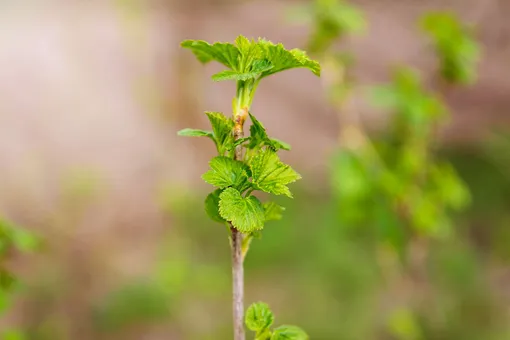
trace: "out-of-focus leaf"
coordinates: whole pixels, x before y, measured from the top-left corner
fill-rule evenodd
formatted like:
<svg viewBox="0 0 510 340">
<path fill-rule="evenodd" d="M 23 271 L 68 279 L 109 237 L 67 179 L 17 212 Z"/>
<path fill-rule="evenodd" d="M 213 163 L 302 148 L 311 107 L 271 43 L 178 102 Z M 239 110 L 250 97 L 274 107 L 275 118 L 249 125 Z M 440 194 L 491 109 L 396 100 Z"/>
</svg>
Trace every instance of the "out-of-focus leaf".
<svg viewBox="0 0 510 340">
<path fill-rule="evenodd" d="M 279 205 L 274 202 L 264 202 L 263 206 L 265 213 L 265 221 L 279 220 L 282 218 L 282 214 L 285 209 L 285 208 Z"/>
<path fill-rule="evenodd" d="M 300 328 L 296 326 L 290 325 L 282 325 L 274 330 L 272 336 L 271 335 L 271 340 L 308 340 L 309 338 L 307 334 Z"/>
<path fill-rule="evenodd" d="M 473 83 L 476 78 L 476 68 L 480 55 L 480 48 L 474 38 L 470 29 L 464 25 L 454 13 L 448 12 L 430 12 L 423 16 L 420 22 L 422 30 L 430 36 L 440 60 L 440 68 L 442 76 L 448 81 L 452 83 L 467 84 Z"/>
<path fill-rule="evenodd" d="M 389 330 L 397 340 L 419 340 L 423 339 L 419 326 L 416 319 L 411 310 L 403 308 L 394 311 L 391 315 L 389 321 Z"/>
<path fill-rule="evenodd" d="M 261 332 L 268 328 L 273 324 L 274 320 L 274 316 L 267 304 L 260 302 L 256 302 L 258 303 L 254 303 L 247 309 L 245 319 L 246 326 L 251 330 L 257 332 Z"/>
<path fill-rule="evenodd" d="M 219 203 L 220 199 L 219 197 L 223 189 L 217 189 L 211 193 L 206 197 L 205 204 L 205 209 L 207 214 L 213 221 L 221 223 L 227 222 L 221 216 L 219 212 Z"/>
</svg>

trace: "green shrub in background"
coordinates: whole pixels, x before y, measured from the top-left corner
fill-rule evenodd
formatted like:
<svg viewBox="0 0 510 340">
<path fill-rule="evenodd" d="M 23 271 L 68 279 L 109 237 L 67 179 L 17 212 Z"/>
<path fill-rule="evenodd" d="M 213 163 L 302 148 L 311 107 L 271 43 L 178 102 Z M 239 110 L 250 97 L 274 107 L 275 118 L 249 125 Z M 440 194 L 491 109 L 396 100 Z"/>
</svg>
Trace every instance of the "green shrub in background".
<svg viewBox="0 0 510 340">
<path fill-rule="evenodd" d="M 34 235 L 24 230 L 10 222 L 4 219 L 0 219 L 0 315 L 5 313 L 11 305 L 11 300 L 19 287 L 19 283 L 15 277 L 5 265 L 7 258 L 13 251 L 30 252 L 36 248 L 38 241 Z M 21 340 L 25 338 L 24 333 L 16 329 L 0 330 L 0 335 L 3 340 Z"/>
</svg>

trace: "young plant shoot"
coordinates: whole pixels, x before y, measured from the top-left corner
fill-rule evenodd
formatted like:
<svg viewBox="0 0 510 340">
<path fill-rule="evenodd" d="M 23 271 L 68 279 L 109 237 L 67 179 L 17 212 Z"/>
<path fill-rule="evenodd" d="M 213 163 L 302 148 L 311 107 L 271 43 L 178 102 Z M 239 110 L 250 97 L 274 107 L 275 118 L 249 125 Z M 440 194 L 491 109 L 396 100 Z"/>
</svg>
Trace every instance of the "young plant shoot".
<svg viewBox="0 0 510 340">
<path fill-rule="evenodd" d="M 262 202 L 252 194 L 257 190 L 276 195 L 293 197 L 287 185 L 298 180 L 302 177 L 288 165 L 280 161 L 277 152 L 282 149 L 289 150 L 289 145 L 276 139 L 269 137 L 262 123 L 254 117 L 250 109 L 257 88 L 261 80 L 276 73 L 293 68 L 307 68 L 316 75 L 320 75 L 319 63 L 310 59 L 304 51 L 298 49 L 288 50 L 281 44 L 275 44 L 262 38 L 257 41 L 238 36 L 234 44 L 217 42 L 212 44 L 198 40 L 187 40 L 182 42 L 181 46 L 191 50 L 200 62 L 205 63 L 216 61 L 228 68 L 212 76 L 213 81 L 236 80 L 236 94 L 232 102 L 233 114 L 231 119 L 218 112 L 205 112 L 212 126 L 212 131 L 185 129 L 178 132 L 180 136 L 207 137 L 214 141 L 218 155 L 210 160 L 210 169 L 202 176 L 203 180 L 217 188 L 205 199 L 205 209 L 209 217 L 214 221 L 226 224 L 231 235 L 233 286 L 233 306 L 234 340 L 245 340 L 243 321 L 244 308 L 243 303 L 243 261 L 252 238 L 262 230 L 267 221 L 280 219 L 284 208 L 273 202 Z M 283 332 L 271 331 L 264 326 L 257 334 L 256 339 L 307 339 L 305 332 L 294 332 L 295 336 L 289 337 Z M 244 137 L 244 124 L 248 117 L 251 121 L 250 136 Z"/>
</svg>

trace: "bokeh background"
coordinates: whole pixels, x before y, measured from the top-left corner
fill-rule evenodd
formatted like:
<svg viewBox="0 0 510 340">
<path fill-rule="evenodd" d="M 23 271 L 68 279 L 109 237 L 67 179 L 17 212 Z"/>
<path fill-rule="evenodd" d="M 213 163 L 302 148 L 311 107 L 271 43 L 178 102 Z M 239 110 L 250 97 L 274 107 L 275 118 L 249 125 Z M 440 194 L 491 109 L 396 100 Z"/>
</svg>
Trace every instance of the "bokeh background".
<svg viewBox="0 0 510 340">
<path fill-rule="evenodd" d="M 207 219 L 202 201 L 211 188 L 199 179 L 215 149 L 209 141 L 176 137 L 176 132 L 184 127 L 208 128 L 205 110 L 230 112 L 235 83 L 210 81 L 220 65 L 200 65 L 190 52 L 178 47 L 181 40 L 233 41 L 238 34 L 266 38 L 290 48 L 307 46 L 310 24 L 288 21 L 288 12 L 299 3 L 291 1 L 170 0 L 24 1 L 0 2 L 0 209 L 3 218 L 39 236 L 42 244 L 30 254 L 11 253 L 2 261 L 22 283 L 0 321 L 0 329 L 17 328 L 29 339 L 45 340 L 140 339 L 231 339 L 230 253 L 225 228 Z M 483 51 L 475 85 L 451 89 L 443 97 L 453 116 L 436 137 L 434 153 L 452 164 L 472 194 L 469 207 L 452 215 L 454 235 L 442 240 L 421 236 L 408 243 L 405 266 L 381 244 L 347 231 L 337 217 L 342 208 L 333 195 L 331 157 L 339 147 L 338 136 L 342 127 L 336 111 L 328 101 L 325 82 L 304 70 L 292 70 L 266 80 L 259 89 L 252 109 L 272 135 L 293 145 L 292 151 L 282 155 L 304 178 L 293 186 L 295 199 L 276 200 L 287 208 L 284 219 L 266 226 L 261 240 L 254 240 L 246 261 L 246 303 L 262 300 L 271 305 L 278 323 L 299 324 L 313 339 L 396 340 L 510 339 L 510 139 L 507 131 L 510 124 L 510 2 L 504 0 L 444 0 L 438 1 L 360 0 L 351 2 L 367 15 L 367 33 L 347 38 L 340 47 L 357 58 L 352 77 L 365 87 L 389 81 L 394 64 L 407 64 L 421 70 L 425 82 L 434 78 L 435 58 L 416 26 L 417 19 L 428 10 L 452 10 L 473 27 Z M 388 115 L 371 107 L 362 95 L 355 94 L 353 104 L 368 131 L 384 131 Z"/>
</svg>

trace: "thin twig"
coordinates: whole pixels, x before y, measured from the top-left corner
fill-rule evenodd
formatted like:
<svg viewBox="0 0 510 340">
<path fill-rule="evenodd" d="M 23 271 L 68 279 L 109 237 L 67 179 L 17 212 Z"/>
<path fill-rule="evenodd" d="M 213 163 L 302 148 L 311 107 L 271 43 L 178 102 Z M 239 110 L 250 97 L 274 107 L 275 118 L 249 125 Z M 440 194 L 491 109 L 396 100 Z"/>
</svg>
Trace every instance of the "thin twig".
<svg viewBox="0 0 510 340">
<path fill-rule="evenodd" d="M 242 246 L 243 240 L 243 234 L 230 224 L 232 237 L 232 260 L 233 292 L 233 312 L 234 334 L 234 340 L 245 340 L 244 319 L 244 279 L 243 256 Z M 245 118 L 248 114 L 238 113 L 234 116 L 235 123 L 234 130 L 234 141 L 244 137 L 244 132 L 243 127 Z M 242 145 L 237 145 L 235 151 L 234 159 L 238 160 L 242 160 Z"/>
</svg>

